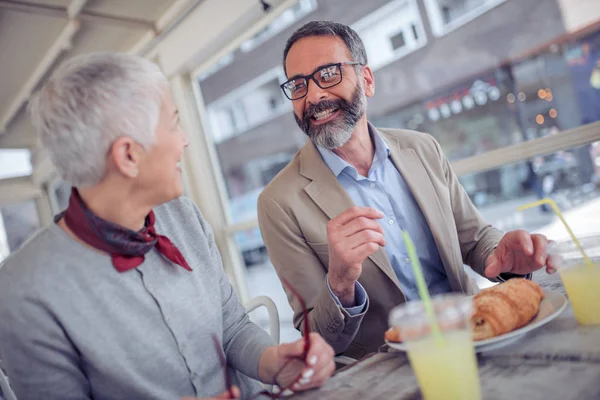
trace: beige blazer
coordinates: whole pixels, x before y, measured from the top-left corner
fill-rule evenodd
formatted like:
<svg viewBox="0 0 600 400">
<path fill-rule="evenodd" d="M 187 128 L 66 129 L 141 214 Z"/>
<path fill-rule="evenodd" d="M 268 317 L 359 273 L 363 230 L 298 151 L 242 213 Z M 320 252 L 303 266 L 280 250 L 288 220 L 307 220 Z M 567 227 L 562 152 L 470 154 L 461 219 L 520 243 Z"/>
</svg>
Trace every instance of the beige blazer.
<svg viewBox="0 0 600 400">
<path fill-rule="evenodd" d="M 405 300 L 401 287 L 384 249 L 380 249 L 363 262 L 363 270 L 359 281 L 366 291 L 368 298 L 366 310 L 359 315 L 351 316 L 335 302 L 326 285 L 326 276 L 328 268 L 328 249 L 326 225 L 329 220 L 354 205 L 351 199 L 323 160 L 315 146 L 309 141 L 261 193 L 258 202 L 258 214 L 261 231 L 271 260 L 280 278 L 286 278 L 304 299 L 308 307 L 310 328 L 321 334 L 337 353 L 356 358 L 378 349 L 384 342 L 383 335 L 388 326 L 388 316 L 391 309 Z M 464 270 L 463 262 L 482 275 L 486 259 L 502 237 L 502 233 L 485 222 L 471 202 L 436 141 L 429 135 L 413 131 L 375 128 L 390 147 L 392 160 L 410 188 L 430 227 L 453 291 L 473 294 L 478 290 Z M 294 325 L 300 330 L 303 318 L 300 302 L 288 292 L 288 298 L 294 311 Z"/>
</svg>

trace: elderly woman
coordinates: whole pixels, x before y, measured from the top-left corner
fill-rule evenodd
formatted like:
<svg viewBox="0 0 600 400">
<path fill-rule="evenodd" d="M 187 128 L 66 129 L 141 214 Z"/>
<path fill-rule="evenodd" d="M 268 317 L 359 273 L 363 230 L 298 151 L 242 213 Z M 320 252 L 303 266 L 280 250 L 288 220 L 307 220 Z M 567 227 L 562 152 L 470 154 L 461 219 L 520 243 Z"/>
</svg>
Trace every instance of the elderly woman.
<svg viewBox="0 0 600 400">
<path fill-rule="evenodd" d="M 154 63 L 128 54 L 98 53 L 74 58 L 57 70 L 32 102 L 32 117 L 41 139 L 61 176 L 74 186 L 67 210 L 56 218 L 56 223 L 40 231 L 20 250 L 7 259 L 0 271 L 0 356 L 18 399 L 177 399 L 185 396 L 230 398 L 239 396 L 249 398 L 260 389 L 255 379 L 268 383 L 292 384 L 293 391 L 319 386 L 334 372 L 333 351 L 317 334 L 310 334 L 310 346 L 305 350 L 304 339 L 277 347 L 267 334 L 249 320 L 224 272 L 211 229 L 194 203 L 184 197 L 179 163 L 188 143 L 164 77 Z M 221 356 L 225 359 L 239 387 L 229 389 Z M 277 375 L 284 364 L 289 371 Z"/>
</svg>

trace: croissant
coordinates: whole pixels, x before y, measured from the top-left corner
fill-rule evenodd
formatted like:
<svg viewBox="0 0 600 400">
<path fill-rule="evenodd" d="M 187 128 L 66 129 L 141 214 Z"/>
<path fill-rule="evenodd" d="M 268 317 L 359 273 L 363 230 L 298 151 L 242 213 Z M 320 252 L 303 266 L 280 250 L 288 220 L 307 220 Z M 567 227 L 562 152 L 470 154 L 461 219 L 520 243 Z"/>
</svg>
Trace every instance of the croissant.
<svg viewBox="0 0 600 400">
<path fill-rule="evenodd" d="M 473 339 L 477 341 L 508 333 L 525 325 L 535 317 L 539 310 L 539 306 L 544 294 L 540 286 L 534 282 L 526 279 L 514 278 L 496 286 L 482 290 L 473 298 L 473 314 L 471 320 L 473 327 Z"/>
</svg>

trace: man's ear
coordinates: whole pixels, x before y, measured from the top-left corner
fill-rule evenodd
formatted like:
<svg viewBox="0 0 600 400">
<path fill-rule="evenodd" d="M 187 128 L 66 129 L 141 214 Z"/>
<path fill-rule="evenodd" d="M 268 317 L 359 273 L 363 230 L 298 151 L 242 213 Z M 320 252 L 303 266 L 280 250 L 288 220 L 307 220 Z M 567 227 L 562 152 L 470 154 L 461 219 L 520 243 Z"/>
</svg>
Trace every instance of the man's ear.
<svg viewBox="0 0 600 400">
<path fill-rule="evenodd" d="M 110 152 L 110 157 L 116 169 L 120 171 L 124 175 L 130 178 L 134 178 L 138 176 L 140 162 L 143 155 L 143 148 L 131 138 L 123 136 L 118 138 L 111 147 Z"/>
<path fill-rule="evenodd" d="M 367 97 L 372 97 L 375 93 L 375 82 L 373 73 L 371 69 L 368 65 L 364 65 L 361 70 L 364 90 Z"/>
</svg>

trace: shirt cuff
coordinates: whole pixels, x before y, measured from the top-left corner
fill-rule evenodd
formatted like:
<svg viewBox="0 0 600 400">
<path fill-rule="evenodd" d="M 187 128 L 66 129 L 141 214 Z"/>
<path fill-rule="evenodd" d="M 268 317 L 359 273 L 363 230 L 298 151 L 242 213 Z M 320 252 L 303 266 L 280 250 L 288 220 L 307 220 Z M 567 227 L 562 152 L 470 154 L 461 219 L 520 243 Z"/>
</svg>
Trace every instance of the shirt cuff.
<svg viewBox="0 0 600 400">
<path fill-rule="evenodd" d="M 501 273 L 500 275 L 495 278 L 500 282 L 504 282 L 510 279 L 515 278 L 521 278 L 531 280 L 533 275 L 534 274 L 530 273 L 523 275 L 516 274 L 510 273 Z"/>
<path fill-rule="evenodd" d="M 339 299 L 333 292 L 329 284 L 328 279 L 326 280 L 327 287 L 332 297 L 338 306 L 343 308 L 350 316 L 354 316 L 359 314 L 363 312 L 365 308 L 366 304 L 367 297 L 366 292 L 362 286 L 357 280 L 355 283 L 355 302 L 356 306 L 347 308 L 343 307 Z"/>
</svg>

